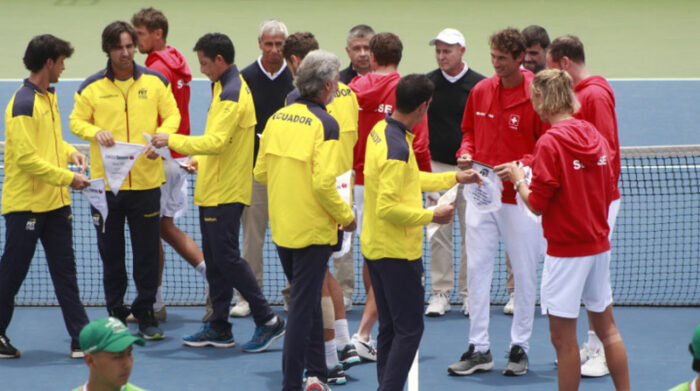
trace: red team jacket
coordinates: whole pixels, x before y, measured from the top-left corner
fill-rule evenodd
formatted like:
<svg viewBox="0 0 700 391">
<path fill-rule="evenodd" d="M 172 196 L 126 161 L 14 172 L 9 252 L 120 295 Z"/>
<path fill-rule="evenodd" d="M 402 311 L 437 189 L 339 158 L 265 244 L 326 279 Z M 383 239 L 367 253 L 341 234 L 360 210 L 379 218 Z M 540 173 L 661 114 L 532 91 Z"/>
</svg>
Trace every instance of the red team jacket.
<svg viewBox="0 0 700 391">
<path fill-rule="evenodd" d="M 170 82 L 171 88 L 179 110 L 181 115 L 181 121 L 177 134 L 190 135 L 189 109 L 190 91 L 189 84 L 192 78 L 190 69 L 185 60 L 185 57 L 176 49 L 168 45 L 166 50 L 158 51 L 152 51 L 148 56 L 145 62 L 146 66 L 163 74 Z M 171 149 L 171 154 L 174 158 L 178 158 L 186 156 L 178 153 Z"/>
<path fill-rule="evenodd" d="M 466 153 L 470 154 L 472 159 L 492 166 L 512 161 L 519 160 L 525 165 L 531 166 L 532 154 L 536 141 L 543 132 L 543 125 L 538 115 L 534 110 L 530 101 L 530 83 L 534 77 L 533 73 L 524 69 L 520 69 L 525 79 L 521 85 L 514 87 L 517 91 L 517 99 L 507 107 L 501 107 L 499 98 L 502 90 L 500 78 L 495 75 L 479 82 L 472 90 L 467 101 L 461 127 L 463 132 L 462 144 L 457 152 L 457 157 Z M 511 184 L 504 182 L 502 197 L 502 203 L 515 204 L 515 192 Z"/>
<path fill-rule="evenodd" d="M 618 187 L 618 182 L 621 168 L 618 129 L 615 111 L 615 96 L 612 88 L 605 78 L 598 76 L 591 76 L 579 82 L 574 89 L 582 108 L 574 115 L 575 118 L 582 119 L 592 123 L 606 140 L 611 150 L 608 158 L 613 170 L 615 177 L 615 187 L 613 200 L 619 199 L 620 195 Z"/>
<path fill-rule="evenodd" d="M 535 148 L 532 170 L 533 174 L 530 186 L 529 203 L 536 210 L 542 212 L 542 225 L 547 244 L 547 254 L 556 257 L 579 257 L 597 254 L 609 250 L 610 246 L 608 237 L 609 229 L 607 221 L 609 204 L 613 200 L 614 190 L 614 174 L 610 162 L 611 150 L 604 138 L 589 122 L 576 119 L 557 122 L 539 139 Z"/>
<path fill-rule="evenodd" d="M 349 86 L 356 94 L 359 106 L 358 139 L 354 148 L 354 159 L 353 166 L 356 177 L 356 184 L 364 186 L 364 163 L 367 138 L 374 125 L 383 119 L 394 110 L 396 104 L 395 89 L 401 77 L 396 71 L 387 75 L 372 73 L 356 77 L 350 82 Z M 419 169 L 426 172 L 431 172 L 431 157 L 429 149 L 429 136 L 427 118 L 427 114 L 421 122 L 411 130 L 414 135 L 413 147 Z"/>
</svg>

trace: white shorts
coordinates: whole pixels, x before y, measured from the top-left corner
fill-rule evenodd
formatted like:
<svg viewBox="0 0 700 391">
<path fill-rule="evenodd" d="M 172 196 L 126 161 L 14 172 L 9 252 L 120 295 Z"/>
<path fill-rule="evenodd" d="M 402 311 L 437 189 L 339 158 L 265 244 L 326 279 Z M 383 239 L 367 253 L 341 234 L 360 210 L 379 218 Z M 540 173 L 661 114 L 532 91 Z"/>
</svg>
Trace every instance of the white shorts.
<svg viewBox="0 0 700 391">
<path fill-rule="evenodd" d="M 187 199 L 188 187 L 187 172 L 180 167 L 177 163 L 169 160 L 163 160 L 163 165 L 166 182 L 161 186 L 160 211 L 161 217 L 168 217 L 177 218 L 183 216 L 187 209 Z"/>
<path fill-rule="evenodd" d="M 612 302 L 612 293 L 610 281 L 610 250 L 605 252 L 589 256 L 579 257 L 554 257 L 546 254 L 542 274 L 540 295 L 542 314 L 548 314 L 565 318 L 578 318 L 582 301 L 588 311 L 595 312 L 603 312 Z"/>
<path fill-rule="evenodd" d="M 612 237 L 614 228 L 621 204 L 621 199 L 617 199 L 612 201 L 609 206 L 608 216 L 609 234 L 609 238 L 611 241 Z"/>
</svg>

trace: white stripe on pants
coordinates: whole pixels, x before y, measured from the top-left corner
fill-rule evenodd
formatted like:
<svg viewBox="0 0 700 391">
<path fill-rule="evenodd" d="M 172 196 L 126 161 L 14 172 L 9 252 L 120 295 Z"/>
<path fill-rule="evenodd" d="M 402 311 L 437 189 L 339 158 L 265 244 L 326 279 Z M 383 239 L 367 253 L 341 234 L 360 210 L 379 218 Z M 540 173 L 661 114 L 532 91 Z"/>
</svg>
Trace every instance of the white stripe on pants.
<svg viewBox="0 0 700 391">
<path fill-rule="evenodd" d="M 490 348 L 488 328 L 489 324 L 490 292 L 495 258 L 499 243 L 499 238 L 503 239 L 507 251 L 510 257 L 515 281 L 514 312 L 511 329 L 511 345 L 519 345 L 527 352 L 529 348 L 528 342 L 532 332 L 534 318 L 536 295 L 537 265 L 543 252 L 542 226 L 529 217 L 516 205 L 504 204 L 497 212 L 481 213 L 468 202 L 466 216 L 467 233 L 466 239 L 467 247 L 468 283 L 470 314 L 470 322 L 469 343 L 475 345 L 476 351 L 485 352 Z"/>
</svg>

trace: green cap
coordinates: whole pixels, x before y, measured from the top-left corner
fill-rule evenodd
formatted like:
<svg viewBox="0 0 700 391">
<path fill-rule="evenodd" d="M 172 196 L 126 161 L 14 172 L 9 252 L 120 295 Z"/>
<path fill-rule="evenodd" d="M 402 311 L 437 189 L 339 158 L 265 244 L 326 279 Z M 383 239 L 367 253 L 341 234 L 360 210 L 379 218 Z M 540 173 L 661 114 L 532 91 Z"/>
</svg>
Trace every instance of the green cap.
<svg viewBox="0 0 700 391">
<path fill-rule="evenodd" d="M 693 349 L 693 353 L 694 359 L 699 360 L 700 360 L 700 325 L 698 325 L 695 330 L 691 341 L 691 345 Z"/>
<path fill-rule="evenodd" d="M 112 352 L 119 352 L 123 351 L 135 343 L 141 346 L 145 346 L 145 341 L 141 338 L 132 336 L 127 328 L 119 319 L 111 317 L 108 317 L 95 320 L 84 326 L 79 335 L 79 339 L 81 350 L 86 353 L 96 353 L 101 351 Z"/>
</svg>

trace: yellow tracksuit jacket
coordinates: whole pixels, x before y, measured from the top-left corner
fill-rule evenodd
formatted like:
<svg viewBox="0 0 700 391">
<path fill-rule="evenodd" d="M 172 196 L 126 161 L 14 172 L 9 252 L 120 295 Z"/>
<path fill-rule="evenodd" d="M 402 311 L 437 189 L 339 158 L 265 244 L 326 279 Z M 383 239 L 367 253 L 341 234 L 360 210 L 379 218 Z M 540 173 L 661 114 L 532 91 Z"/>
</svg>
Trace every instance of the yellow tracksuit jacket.
<svg viewBox="0 0 700 391">
<path fill-rule="evenodd" d="M 69 189 L 65 186 L 70 185 L 75 174 L 66 167 L 76 149 L 64 141 L 62 137 L 60 116 L 55 91 L 51 87 L 46 95 L 35 85 L 25 78 L 22 86 L 13 96 L 5 111 L 5 138 L 4 163 L 5 177 L 2 189 L 2 214 L 21 211 L 29 211 L 38 213 L 51 211 L 71 204 Z"/>
<path fill-rule="evenodd" d="M 142 133 L 152 135 L 157 132 L 176 133 L 181 117 L 167 79 L 156 71 L 134 64 L 133 84 L 129 87 L 126 96 L 114 82 L 114 74 L 108 61 L 107 67 L 86 79 L 81 85 L 75 95 L 75 104 L 70 119 L 70 129 L 77 136 L 90 142 L 91 178 L 105 177 L 103 164 L 98 143 L 94 137 L 99 130 L 109 130 L 116 141 L 147 145 L 147 141 Z M 140 154 L 119 190 L 146 190 L 159 187 L 165 181 L 161 158 L 151 160 Z"/>
<path fill-rule="evenodd" d="M 253 150 L 256 120 L 254 105 L 251 92 L 235 65 L 227 69 L 213 85 L 213 95 L 207 118 L 204 136 L 189 136 L 174 134 L 169 137 L 169 147 L 182 154 L 194 155 L 198 162 L 198 171 L 194 197 L 194 203 L 200 206 L 214 206 L 222 204 L 237 203 L 250 204 L 252 188 L 252 179 L 250 175 L 241 175 L 253 171 Z"/>
<path fill-rule="evenodd" d="M 361 248 L 364 257 L 370 260 L 389 258 L 416 260 L 422 257 L 423 227 L 432 221 L 433 212 L 422 208 L 422 191 L 436 191 L 450 188 L 456 184 L 456 176 L 454 172 L 436 174 L 419 171 L 412 145 L 414 136 L 406 126 L 388 116 L 386 119 L 377 123 L 371 131 L 366 144 L 365 165 L 364 211 L 361 238 Z"/>
<path fill-rule="evenodd" d="M 267 185 L 270 222 L 273 242 L 280 246 L 297 249 L 315 245 L 333 245 L 337 243 L 337 224 L 348 225 L 354 218 L 350 207 L 341 198 L 335 186 L 336 176 L 341 172 L 338 156 L 340 147 L 338 122 L 326 112 L 324 105 L 317 101 L 299 98 L 296 102 L 279 110 L 268 119 L 261 141 L 254 173 L 256 180 Z"/>
</svg>

